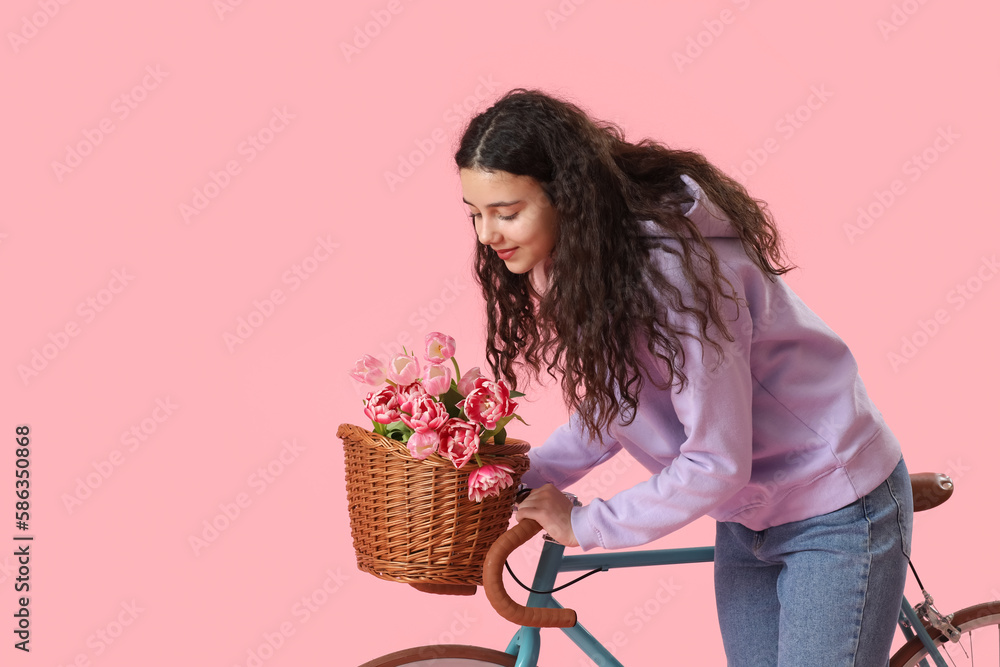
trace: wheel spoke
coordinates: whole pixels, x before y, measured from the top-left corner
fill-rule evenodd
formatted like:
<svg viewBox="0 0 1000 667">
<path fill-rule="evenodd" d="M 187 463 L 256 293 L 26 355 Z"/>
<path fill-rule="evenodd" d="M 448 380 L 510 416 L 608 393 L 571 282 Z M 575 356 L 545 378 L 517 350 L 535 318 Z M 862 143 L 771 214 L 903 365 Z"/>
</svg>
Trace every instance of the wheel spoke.
<svg viewBox="0 0 1000 667">
<path fill-rule="evenodd" d="M 961 639 L 958 643 L 959 647 L 961 648 L 963 652 L 966 656 L 968 659 L 970 656 L 970 652 L 966 650 L 965 646 L 962 644 Z M 972 634 L 973 633 L 969 633 L 969 638 L 970 648 L 971 650 Z"/>
</svg>

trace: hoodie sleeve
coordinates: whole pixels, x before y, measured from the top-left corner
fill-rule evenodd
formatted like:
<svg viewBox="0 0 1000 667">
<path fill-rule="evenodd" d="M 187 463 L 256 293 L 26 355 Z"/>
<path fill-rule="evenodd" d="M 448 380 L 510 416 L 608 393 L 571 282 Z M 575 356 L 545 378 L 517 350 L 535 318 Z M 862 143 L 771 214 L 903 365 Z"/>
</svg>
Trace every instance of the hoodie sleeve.
<svg viewBox="0 0 1000 667">
<path fill-rule="evenodd" d="M 723 263 L 720 268 L 733 285 L 742 301 L 738 306 L 728 299 L 720 299 L 720 310 L 734 341 L 727 340 L 711 325 L 708 334 L 721 345 L 722 358 L 713 347 L 683 335 L 680 340 L 684 351 L 684 372 L 689 380 L 682 390 L 657 388 L 647 381 L 640 395 L 640 410 L 672 410 L 683 427 L 683 440 L 679 445 L 664 434 L 634 444 L 655 459 L 670 461 L 662 471 L 606 500 L 598 498 L 583 507 L 573 507 L 571 519 L 575 535 L 584 551 L 596 547 L 615 549 L 641 545 L 673 532 L 721 504 L 749 482 L 752 456 L 752 382 L 749 358 L 752 329 L 742 284 L 736 274 Z M 698 332 L 697 320 L 692 316 L 669 312 L 671 325 L 692 333 Z M 641 358 L 663 377 L 667 371 L 665 362 L 645 351 L 644 341 Z M 676 274 L 671 282 L 681 289 L 686 303 L 692 303 L 689 284 Z"/>
<path fill-rule="evenodd" d="M 592 468 L 610 458 L 622 448 L 616 440 L 606 436 L 600 441 L 589 442 L 574 412 L 566 423 L 555 429 L 542 446 L 529 450 L 530 468 L 521 478 L 521 482 L 530 488 L 537 488 L 549 482 L 562 489 L 580 479 Z"/>
</svg>

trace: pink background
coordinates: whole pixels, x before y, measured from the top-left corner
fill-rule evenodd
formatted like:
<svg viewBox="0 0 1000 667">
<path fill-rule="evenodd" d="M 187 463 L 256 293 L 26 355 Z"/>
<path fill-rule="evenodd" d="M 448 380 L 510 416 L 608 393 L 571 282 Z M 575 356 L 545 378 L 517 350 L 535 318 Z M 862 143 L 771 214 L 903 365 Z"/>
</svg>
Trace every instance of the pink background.
<svg viewBox="0 0 1000 667">
<path fill-rule="evenodd" d="M 769 204 L 798 266 L 788 283 L 852 346 L 871 394 L 904 447 L 910 470 L 951 472 L 958 489 L 947 507 L 916 519 L 915 562 L 943 608 L 950 610 L 1000 596 L 995 554 L 997 318 L 1000 282 L 994 262 L 1000 245 L 996 213 L 998 9 L 989 3 L 722 1 L 709 3 L 511 2 L 498 6 L 464 2 L 269 3 L 207 0 L 160 3 L 11 0 L 1 14 L 4 151 L 0 226 L 0 311 L 4 316 L 0 482 L 0 663 L 48 665 L 256 665 L 354 665 L 389 650 L 437 641 L 505 646 L 514 628 L 494 615 L 485 598 L 434 597 L 357 571 L 349 533 L 338 423 L 365 423 L 349 367 L 364 352 L 385 353 L 438 329 L 456 337 L 463 368 L 482 363 L 482 305 L 469 271 L 474 245 L 451 156 L 462 124 L 510 87 L 537 87 L 570 97 L 597 117 L 619 122 L 633 141 L 649 135 L 670 145 L 700 150 Z M 659 661 L 667 639 L 682 664 L 723 664 L 708 564 L 595 576 L 562 596 L 593 632 L 629 666 Z M 13 650 L 14 427 L 31 425 L 31 654 Z M 534 387 L 516 436 L 539 445 L 567 415 L 556 386 Z M 623 457 L 576 485 L 585 501 L 641 480 L 638 466 Z M 555 630 L 543 636 L 544 665 L 587 665 Z M 655 544 L 659 547 L 710 544 L 715 524 L 705 518 Z M 191 546 L 212 521 L 223 527 L 209 543 Z M 527 574 L 530 556 L 514 556 L 513 566 Z M 854 231 L 861 207 L 874 216 Z M 241 317 L 256 324 L 236 339 Z"/>
</svg>

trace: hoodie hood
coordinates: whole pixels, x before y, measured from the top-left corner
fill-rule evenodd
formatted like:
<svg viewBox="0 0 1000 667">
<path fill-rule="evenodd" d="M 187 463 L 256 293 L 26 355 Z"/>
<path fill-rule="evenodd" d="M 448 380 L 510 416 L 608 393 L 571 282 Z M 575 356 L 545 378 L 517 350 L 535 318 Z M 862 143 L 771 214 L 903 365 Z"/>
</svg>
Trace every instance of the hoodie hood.
<svg viewBox="0 0 1000 667">
<path fill-rule="evenodd" d="M 684 181 L 687 191 L 695 200 L 688 210 L 684 212 L 685 216 L 697 225 L 703 236 L 707 238 L 718 237 L 724 238 L 729 237 L 739 237 L 728 216 L 710 199 L 697 182 L 684 173 L 679 177 Z"/>
<path fill-rule="evenodd" d="M 684 183 L 687 194 L 694 199 L 693 203 L 685 205 L 683 212 L 685 216 L 694 223 L 705 238 L 734 238 L 738 235 L 729 218 L 707 195 L 698 183 L 686 174 L 681 174 L 680 178 Z M 656 234 L 660 233 L 660 228 L 652 221 L 642 221 L 644 229 Z"/>
<path fill-rule="evenodd" d="M 738 238 L 738 234 L 727 215 L 710 199 L 698 183 L 685 173 L 679 176 L 685 185 L 686 192 L 694 201 L 683 206 L 683 214 L 696 225 L 704 238 Z M 549 277 L 548 270 L 551 265 L 551 257 L 544 262 L 540 262 L 530 271 L 529 280 L 538 294 L 544 295 L 548 288 Z M 640 222 L 641 227 L 652 236 L 662 235 L 662 229 L 653 221 L 646 220 Z"/>
</svg>

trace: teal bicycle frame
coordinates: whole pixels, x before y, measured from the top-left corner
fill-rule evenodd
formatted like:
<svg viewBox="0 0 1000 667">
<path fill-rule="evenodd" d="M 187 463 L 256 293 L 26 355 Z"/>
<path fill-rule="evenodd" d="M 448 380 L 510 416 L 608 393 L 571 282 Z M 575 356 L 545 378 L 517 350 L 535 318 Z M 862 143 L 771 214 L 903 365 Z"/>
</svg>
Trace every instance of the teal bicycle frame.
<svg viewBox="0 0 1000 667">
<path fill-rule="evenodd" d="M 564 547 L 558 543 L 545 540 L 531 588 L 538 590 L 552 590 L 557 574 L 565 572 L 600 570 L 658 565 L 710 562 L 714 561 L 714 547 L 681 548 L 563 556 Z M 578 622 L 575 626 L 561 629 L 586 655 L 602 667 L 625 667 L 600 642 Z M 509 644 L 505 652 L 517 656 L 516 667 L 536 667 L 540 649 L 540 627 L 521 627 Z M 899 617 L 899 625 L 907 641 L 918 635 L 938 667 L 948 667 L 920 621 L 915 610 L 904 597 Z M 531 593 L 525 606 L 545 608 L 563 608 L 550 593 Z M 924 660 L 920 664 L 928 667 Z"/>
</svg>

